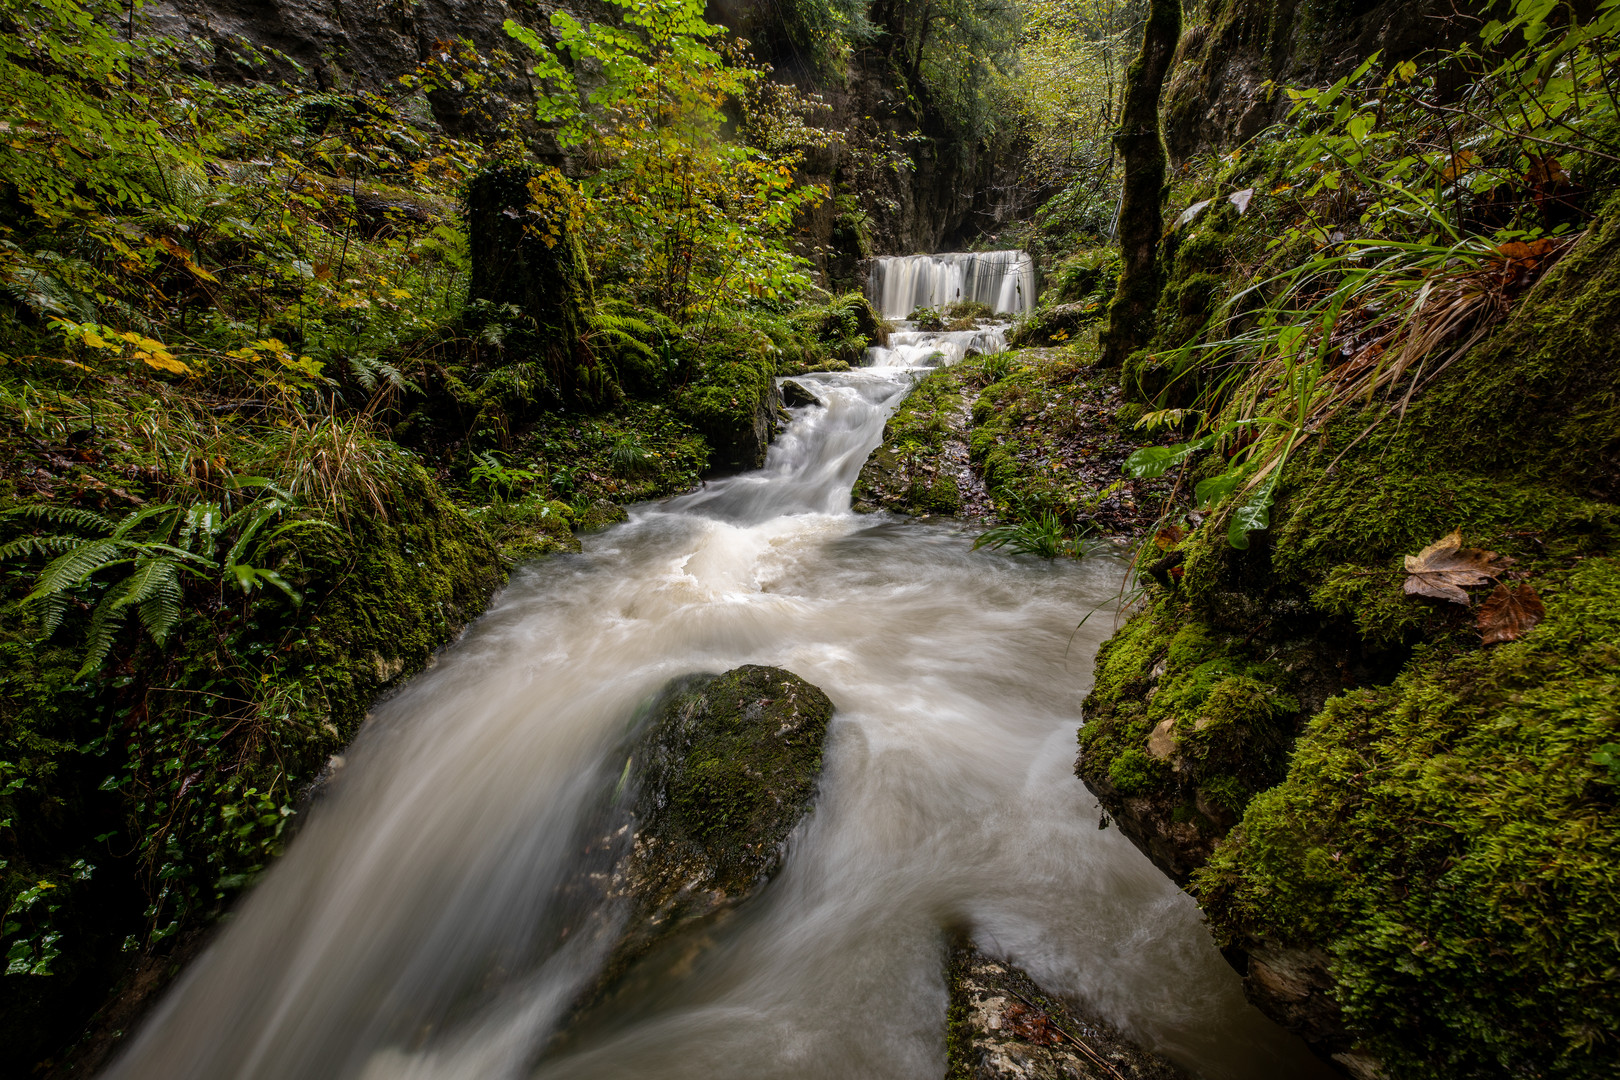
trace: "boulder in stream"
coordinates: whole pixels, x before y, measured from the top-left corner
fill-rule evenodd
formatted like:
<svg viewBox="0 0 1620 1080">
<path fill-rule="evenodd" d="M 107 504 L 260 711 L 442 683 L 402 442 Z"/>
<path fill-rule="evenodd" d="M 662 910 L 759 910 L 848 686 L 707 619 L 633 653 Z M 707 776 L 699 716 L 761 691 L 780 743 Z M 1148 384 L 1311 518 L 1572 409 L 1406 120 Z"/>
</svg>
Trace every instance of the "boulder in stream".
<svg viewBox="0 0 1620 1080">
<path fill-rule="evenodd" d="M 822 399 L 812 391 L 802 384 L 793 380 L 783 380 L 780 385 L 780 391 L 783 403 L 786 407 L 797 407 L 823 404 Z"/>
<path fill-rule="evenodd" d="M 950 998 L 947 1037 L 947 1080 L 1181 1080 L 1183 1074 L 1170 1063 L 1131 1044 L 1100 1019 L 1084 1015 L 1076 1007 L 1043 991 L 1023 970 L 982 953 L 972 942 L 964 939 L 952 946 L 948 970 Z"/>
<path fill-rule="evenodd" d="M 704 931 L 758 892 L 781 868 L 790 834 L 813 806 L 821 770 L 823 743 L 834 705 L 822 690 L 781 668 L 747 665 L 720 675 L 697 675 L 674 681 L 652 707 L 652 715 L 631 749 L 623 783 L 633 794 L 628 834 L 614 843 L 621 853 L 610 874 L 609 895 L 629 906 L 628 917 L 600 977 L 580 1000 L 579 1012 L 587 1013 L 628 991 L 658 981 L 659 973 L 679 965 L 704 946 Z"/>
</svg>

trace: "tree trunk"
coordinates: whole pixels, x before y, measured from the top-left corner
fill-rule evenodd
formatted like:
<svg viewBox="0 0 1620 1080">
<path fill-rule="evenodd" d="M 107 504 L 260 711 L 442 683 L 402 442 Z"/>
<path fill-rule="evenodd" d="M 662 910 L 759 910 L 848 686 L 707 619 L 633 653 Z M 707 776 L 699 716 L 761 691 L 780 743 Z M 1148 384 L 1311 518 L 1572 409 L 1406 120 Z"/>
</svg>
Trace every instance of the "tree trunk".
<svg viewBox="0 0 1620 1080">
<path fill-rule="evenodd" d="M 1128 70 L 1121 122 L 1113 140 L 1123 160 L 1124 178 L 1118 232 L 1124 266 L 1110 307 L 1108 325 L 1102 336 L 1102 363 L 1118 366 L 1151 338 L 1154 313 L 1162 286 L 1157 260 L 1157 247 L 1163 231 L 1162 208 L 1167 162 L 1159 121 L 1160 94 L 1181 33 L 1181 0 L 1151 0 L 1141 50 Z"/>
</svg>

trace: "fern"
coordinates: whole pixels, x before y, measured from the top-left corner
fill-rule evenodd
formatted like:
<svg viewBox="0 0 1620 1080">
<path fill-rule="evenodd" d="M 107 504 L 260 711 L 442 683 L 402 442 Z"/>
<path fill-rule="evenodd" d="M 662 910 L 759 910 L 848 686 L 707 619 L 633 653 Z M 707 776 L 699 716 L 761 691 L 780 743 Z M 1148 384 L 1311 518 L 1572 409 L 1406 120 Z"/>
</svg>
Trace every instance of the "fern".
<svg viewBox="0 0 1620 1080">
<path fill-rule="evenodd" d="M 296 604 L 301 598 L 277 571 L 250 565 L 245 558 L 258 558 L 269 543 L 296 530 L 336 527 L 320 519 L 293 519 L 266 531 L 273 521 L 298 509 L 295 501 L 262 478 L 247 477 L 226 484 L 239 493 L 257 489 L 258 495 L 230 514 L 218 501 L 141 507 L 116 521 L 91 511 L 36 503 L 0 517 L 71 526 L 91 536 L 63 534 L 18 537 L 0 546 L 0 559 L 48 557 L 23 603 L 39 610 L 42 636 L 48 637 L 58 629 L 79 591 L 92 585 L 98 573 L 127 564 L 130 572 L 108 584 L 92 608 L 80 678 L 103 665 L 132 609 L 151 638 L 162 647 L 181 617 L 185 595 L 183 573 L 212 584 L 218 592 L 231 582 L 247 593 L 267 584 L 284 593 Z"/>
<path fill-rule="evenodd" d="M 7 518 L 17 517 L 48 520 L 54 523 L 103 532 L 111 532 L 115 526 L 111 520 L 92 511 L 43 503 L 36 503 L 9 511 L 0 517 Z"/>
<path fill-rule="evenodd" d="M 34 590 L 24 599 L 25 604 L 48 594 L 63 592 L 80 584 L 95 571 L 116 560 L 124 553 L 125 545 L 110 537 L 83 542 L 54 559 L 45 568 L 36 582 Z"/>
</svg>

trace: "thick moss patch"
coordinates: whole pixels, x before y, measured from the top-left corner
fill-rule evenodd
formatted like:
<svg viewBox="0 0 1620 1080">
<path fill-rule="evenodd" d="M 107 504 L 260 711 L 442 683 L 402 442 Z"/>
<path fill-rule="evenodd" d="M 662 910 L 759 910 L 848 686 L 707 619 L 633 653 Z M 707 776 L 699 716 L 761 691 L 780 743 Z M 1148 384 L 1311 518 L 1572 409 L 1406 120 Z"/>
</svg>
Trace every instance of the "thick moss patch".
<svg viewBox="0 0 1620 1080">
<path fill-rule="evenodd" d="M 962 479 L 948 459 L 947 449 L 952 440 L 963 441 L 967 424 L 964 396 L 979 370 L 971 362 L 930 372 L 918 382 L 885 425 L 883 440 L 864 465 L 852 492 L 853 507 L 861 513 L 882 509 L 915 515 L 962 513 L 964 506 Z"/>
<path fill-rule="evenodd" d="M 1270 527 L 1244 552 L 1228 547 L 1220 515 L 1185 540 L 1181 581 L 1148 586 L 1152 600 L 1101 653 L 1079 770 L 1134 839 L 1178 875 L 1190 869 L 1216 935 L 1247 968 L 1251 996 L 1326 1051 L 1381 1060 L 1396 1076 L 1612 1076 L 1620 1059 L 1607 1022 L 1615 1015 L 1615 788 L 1609 746 L 1620 744 L 1613 705 L 1620 604 L 1614 555 L 1620 550 L 1620 345 L 1610 328 L 1620 322 L 1620 210 L 1611 207 L 1489 340 L 1447 368 L 1401 418 L 1380 402 L 1326 425 L 1289 461 Z M 1547 619 L 1519 643 L 1482 648 L 1476 606 L 1436 602 L 1405 595 L 1403 558 L 1452 531 L 1513 561 L 1502 577 L 1535 588 L 1547 602 Z M 1177 708 L 1219 700 L 1247 716 L 1240 730 L 1289 696 L 1300 709 L 1277 743 L 1200 745 Z M 1188 792 L 1202 752 L 1252 771 L 1241 823 L 1221 842 L 1227 824 Z M 1230 672 L 1169 659 L 1176 640 L 1215 643 Z M 1281 673 L 1237 669 L 1244 663 L 1281 668 Z M 1261 791 L 1280 766 L 1287 778 Z"/>
<path fill-rule="evenodd" d="M 1330 954 L 1335 996 L 1350 1023 L 1401 1075 L 1612 1077 L 1620 1063 L 1612 1032 L 1620 1002 L 1620 776 L 1613 764 L 1620 731 L 1620 563 L 1593 558 L 1545 593 L 1549 617 L 1521 642 L 1486 651 L 1427 650 L 1389 687 L 1349 692 L 1329 702 L 1301 737 L 1286 782 L 1256 798 L 1240 826 L 1195 881 L 1194 889 L 1226 942 L 1268 941 L 1319 948 Z"/>
</svg>

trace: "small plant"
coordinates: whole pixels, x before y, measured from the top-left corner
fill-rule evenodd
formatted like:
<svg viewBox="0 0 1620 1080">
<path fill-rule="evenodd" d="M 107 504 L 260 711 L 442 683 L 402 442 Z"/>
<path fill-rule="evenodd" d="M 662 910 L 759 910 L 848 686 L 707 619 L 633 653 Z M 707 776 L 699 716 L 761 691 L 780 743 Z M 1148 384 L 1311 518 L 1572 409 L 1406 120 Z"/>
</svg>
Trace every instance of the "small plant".
<svg viewBox="0 0 1620 1080">
<path fill-rule="evenodd" d="M 632 436 L 621 436 L 614 441 L 609 454 L 609 466 L 615 475 L 625 478 L 633 478 L 643 476 L 653 471 L 656 467 L 655 456 L 643 446 Z"/>
<path fill-rule="evenodd" d="M 261 487 L 269 493 L 230 512 L 217 501 L 144 507 L 117 520 L 86 510 L 38 503 L 9 513 L 7 519 L 37 519 L 74 530 L 47 535 L 27 535 L 0 546 L 0 560 L 32 554 L 55 556 L 40 572 L 23 604 L 38 604 L 42 612 L 42 633 L 48 637 L 61 623 L 76 594 L 91 586 L 94 576 L 116 567 L 128 567 L 125 575 L 105 587 L 92 611 L 80 678 L 99 668 L 131 610 L 160 647 L 180 617 L 185 577 L 207 585 L 218 595 L 231 583 L 247 594 L 269 584 L 297 604 L 300 596 L 277 571 L 257 565 L 272 542 L 299 528 L 332 528 L 319 519 L 292 519 L 270 526 L 297 508 L 291 497 L 259 479 L 237 480 L 236 489 Z"/>
<path fill-rule="evenodd" d="M 945 328 L 945 317 L 940 309 L 931 307 L 921 307 L 912 311 L 908 317 L 908 321 L 912 322 L 917 330 L 928 332 L 939 332 Z"/>
<path fill-rule="evenodd" d="M 469 483 L 476 489 L 481 489 L 491 498 L 500 501 L 509 500 L 539 478 L 539 474 L 529 469 L 508 467 L 501 462 L 494 453 L 475 453 L 475 463 L 469 471 Z"/>
<path fill-rule="evenodd" d="M 1012 553 L 1034 555 L 1048 559 L 1063 557 L 1080 558 L 1086 553 L 1078 538 L 1072 537 L 1057 514 L 1050 510 L 1043 510 L 1037 515 L 1021 522 L 1000 525 L 985 531 L 975 540 L 973 548 L 1010 549 Z"/>
</svg>

